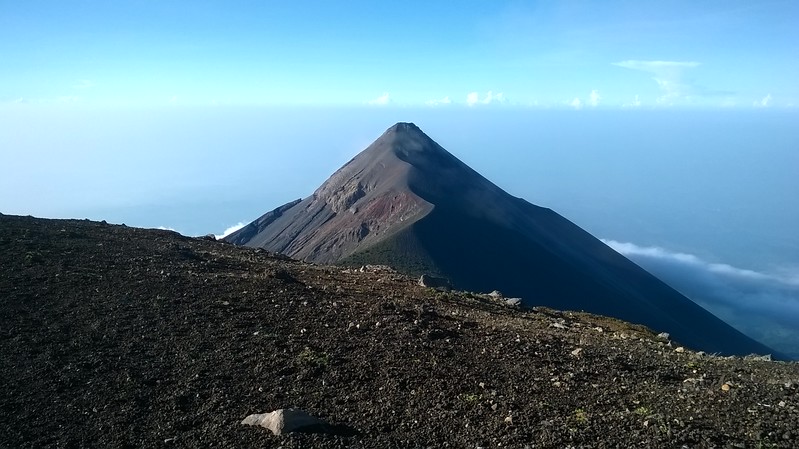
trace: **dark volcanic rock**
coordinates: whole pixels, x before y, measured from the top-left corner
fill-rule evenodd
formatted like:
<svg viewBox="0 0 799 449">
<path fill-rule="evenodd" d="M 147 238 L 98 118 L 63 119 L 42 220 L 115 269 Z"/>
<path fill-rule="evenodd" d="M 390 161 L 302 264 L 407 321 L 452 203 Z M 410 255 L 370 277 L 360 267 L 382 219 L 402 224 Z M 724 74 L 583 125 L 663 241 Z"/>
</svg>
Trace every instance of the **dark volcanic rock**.
<svg viewBox="0 0 799 449">
<path fill-rule="evenodd" d="M 451 290 L 452 286 L 450 282 L 445 278 L 440 278 L 424 274 L 420 276 L 418 283 L 420 286 L 437 289 L 441 289 L 445 291 Z"/>
<path fill-rule="evenodd" d="M 466 447 L 796 447 L 799 422 L 799 365 L 790 363 L 715 357 L 675 348 L 646 328 L 599 316 L 540 308 L 516 310 L 487 295 L 436 292 L 416 285 L 416 280 L 380 267 L 349 268 L 306 264 L 254 250 L 166 232 L 80 221 L 0 216 L 0 448 L 76 447 L 365 448 Z M 250 412 L 294 407 L 334 425 L 332 434 L 294 433 L 276 436 L 262 429 L 239 424 Z"/>
<path fill-rule="evenodd" d="M 387 264 L 409 275 L 434 274 L 449 279 L 457 289 L 473 291 L 503 290 L 510 297 L 522 297 L 527 305 L 544 305 L 560 309 L 580 310 L 612 316 L 668 332 L 684 344 L 710 352 L 726 354 L 773 353 L 770 349 L 748 338 L 552 210 L 543 208 L 509 195 L 442 148 L 412 123 L 398 123 L 329 178 L 312 196 L 269 213 L 226 239 L 237 244 L 262 248 L 312 262 L 354 265 Z"/>
</svg>

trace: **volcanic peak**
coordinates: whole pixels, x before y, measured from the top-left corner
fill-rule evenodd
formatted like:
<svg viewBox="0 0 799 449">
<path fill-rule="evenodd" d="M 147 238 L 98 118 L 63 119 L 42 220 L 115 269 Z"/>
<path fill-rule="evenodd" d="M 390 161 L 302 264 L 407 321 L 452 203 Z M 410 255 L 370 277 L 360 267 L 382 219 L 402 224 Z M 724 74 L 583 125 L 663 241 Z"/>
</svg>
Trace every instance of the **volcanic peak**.
<svg viewBox="0 0 799 449">
<path fill-rule="evenodd" d="M 418 133 L 424 135 L 424 133 L 415 123 L 411 122 L 399 122 L 388 128 L 387 132 L 411 132 Z"/>
<path fill-rule="evenodd" d="M 686 345 L 710 352 L 745 354 L 754 353 L 766 354 L 774 352 L 746 337 L 555 212 L 510 195 L 441 147 L 412 123 L 397 123 L 325 181 L 311 196 L 298 203 L 291 203 L 268 213 L 225 240 L 239 244 L 260 248 L 316 263 L 372 264 L 392 266 L 411 275 L 430 274 L 447 277 L 458 289 L 472 291 L 499 290 L 511 296 L 523 298 L 527 305 L 544 305 L 558 309 L 581 310 L 611 316 L 667 332 Z"/>
</svg>

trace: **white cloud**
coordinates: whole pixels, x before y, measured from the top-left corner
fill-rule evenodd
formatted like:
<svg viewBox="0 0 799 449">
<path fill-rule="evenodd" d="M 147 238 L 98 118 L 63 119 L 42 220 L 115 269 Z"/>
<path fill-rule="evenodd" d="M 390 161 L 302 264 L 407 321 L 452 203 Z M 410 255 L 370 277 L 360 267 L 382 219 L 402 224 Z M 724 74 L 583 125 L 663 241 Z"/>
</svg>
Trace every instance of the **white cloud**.
<svg viewBox="0 0 799 449">
<path fill-rule="evenodd" d="M 482 101 L 483 104 L 489 104 L 493 102 L 497 102 L 501 103 L 505 102 L 505 98 L 503 93 L 501 93 L 493 94 L 492 91 L 488 91 L 487 95 L 486 96 Z"/>
<path fill-rule="evenodd" d="M 468 106 L 472 106 L 479 102 L 479 94 L 476 92 L 472 92 L 467 94 L 467 96 L 466 101 Z"/>
<path fill-rule="evenodd" d="M 773 274 L 744 269 L 721 263 L 711 263 L 692 254 L 674 252 L 658 247 L 649 247 L 610 240 L 603 240 L 607 245 L 635 262 L 688 297 L 748 335 L 785 354 L 799 359 L 799 302 L 799 276 L 787 269 L 785 274 Z"/>
<path fill-rule="evenodd" d="M 640 100 L 639 95 L 635 95 L 634 99 L 632 102 L 623 104 L 622 107 L 627 108 L 638 108 L 640 107 L 642 103 Z"/>
<path fill-rule="evenodd" d="M 440 99 L 436 99 L 427 101 L 426 104 L 430 106 L 447 105 L 451 103 L 449 96 L 446 96 Z"/>
<path fill-rule="evenodd" d="M 571 107 L 577 110 L 578 110 L 582 109 L 583 105 L 583 104 L 579 97 L 575 97 L 572 101 L 568 103 Z"/>
<path fill-rule="evenodd" d="M 374 105 L 386 105 L 391 101 L 390 98 L 390 94 L 386 92 L 383 93 L 383 94 L 376 98 L 368 101 L 367 104 Z"/>
<path fill-rule="evenodd" d="M 215 235 L 216 239 L 221 239 L 237 231 L 247 225 L 247 223 L 240 222 L 236 224 L 227 228 L 223 231 L 223 233 Z"/>
<path fill-rule="evenodd" d="M 166 230 L 170 231 L 177 232 L 174 228 L 162 226 L 158 226 L 157 229 L 162 230 Z"/>
<path fill-rule="evenodd" d="M 493 91 L 488 91 L 485 96 L 481 98 L 478 92 L 472 92 L 467 95 L 466 101 L 468 106 L 473 106 L 477 104 L 506 103 L 506 99 L 503 93 L 498 93 L 494 94 Z"/>
<path fill-rule="evenodd" d="M 799 279 L 787 277 L 766 274 L 746 269 L 737 268 L 727 264 L 713 263 L 707 262 L 692 254 L 669 251 L 663 248 L 654 246 L 639 246 L 633 243 L 602 239 L 604 243 L 623 255 L 652 257 L 662 259 L 669 259 L 704 269 L 711 272 L 743 278 L 762 280 L 771 280 L 782 283 L 791 284 L 799 287 Z"/>
<path fill-rule="evenodd" d="M 83 90 L 92 88 L 95 84 L 90 80 L 82 79 L 84 80 L 78 80 L 78 81 L 75 85 L 71 86 L 76 89 Z"/>
<path fill-rule="evenodd" d="M 633 70 L 642 71 L 653 75 L 652 79 L 656 82 L 662 94 L 657 101 L 661 104 L 672 104 L 674 100 L 684 97 L 694 91 L 693 87 L 682 79 L 682 75 L 686 70 L 698 67 L 701 63 L 692 61 L 628 60 L 614 63 L 613 65 Z"/>
<path fill-rule="evenodd" d="M 701 63 L 690 61 L 679 61 L 641 60 L 627 60 L 612 64 L 614 65 L 635 70 L 639 70 L 654 73 L 663 73 L 665 72 L 697 67 Z"/>
<path fill-rule="evenodd" d="M 771 94 L 767 94 L 766 96 L 761 99 L 761 100 L 754 103 L 755 106 L 758 107 L 764 108 L 769 107 L 771 102 L 772 98 Z"/>
<path fill-rule="evenodd" d="M 588 102 L 591 107 L 597 107 L 601 99 L 601 97 L 598 91 L 596 90 L 592 90 L 589 96 L 589 100 Z"/>
</svg>

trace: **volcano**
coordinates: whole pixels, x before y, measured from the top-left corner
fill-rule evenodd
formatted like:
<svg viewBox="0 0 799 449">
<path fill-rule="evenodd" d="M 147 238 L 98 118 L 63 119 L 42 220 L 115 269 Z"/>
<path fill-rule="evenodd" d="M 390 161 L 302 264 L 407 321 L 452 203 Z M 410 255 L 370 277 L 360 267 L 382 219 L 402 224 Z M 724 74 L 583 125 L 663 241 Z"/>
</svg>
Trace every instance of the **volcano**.
<svg viewBox="0 0 799 449">
<path fill-rule="evenodd" d="M 398 123 L 336 172 L 309 197 L 286 204 L 267 213 L 226 238 L 230 243 L 261 248 L 311 262 L 329 264 L 383 264 L 412 275 L 427 273 L 448 278 L 458 290 L 485 292 L 499 290 L 506 296 L 521 297 L 527 306 L 541 305 L 564 310 L 580 310 L 642 324 L 660 332 L 667 332 L 680 343 L 708 352 L 737 355 L 774 353 L 770 349 L 742 334 L 557 213 L 508 194 L 441 147 L 412 123 Z"/>
</svg>

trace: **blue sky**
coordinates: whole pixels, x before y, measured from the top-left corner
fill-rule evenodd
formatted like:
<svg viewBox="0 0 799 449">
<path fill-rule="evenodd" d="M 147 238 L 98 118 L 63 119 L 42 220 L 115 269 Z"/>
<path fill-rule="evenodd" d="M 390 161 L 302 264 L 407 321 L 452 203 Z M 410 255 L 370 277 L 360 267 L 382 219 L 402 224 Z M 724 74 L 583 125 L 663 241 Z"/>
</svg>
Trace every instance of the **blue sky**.
<svg viewBox="0 0 799 449">
<path fill-rule="evenodd" d="M 85 106 L 242 105 L 357 105 L 371 102 L 409 106 L 430 104 L 479 106 L 485 103 L 556 108 L 627 107 L 794 107 L 799 105 L 799 26 L 799 3 L 792 1 L 678 1 L 656 2 L 624 1 L 475 1 L 449 2 L 405 1 L 401 5 L 367 1 L 337 2 L 215 1 L 29 1 L 0 4 L 0 103 L 77 103 Z"/>
<path fill-rule="evenodd" d="M 799 1 L 485 1 L 380 3 L 368 1 L 57 1 L 0 1 L 0 211 L 4 213 L 56 218 L 87 218 L 144 227 L 169 227 L 187 235 L 218 234 L 287 202 L 310 195 L 320 183 L 397 121 L 412 121 L 452 153 L 510 193 L 559 212 L 751 336 L 799 359 L 799 201 L 799 150 Z"/>
</svg>

